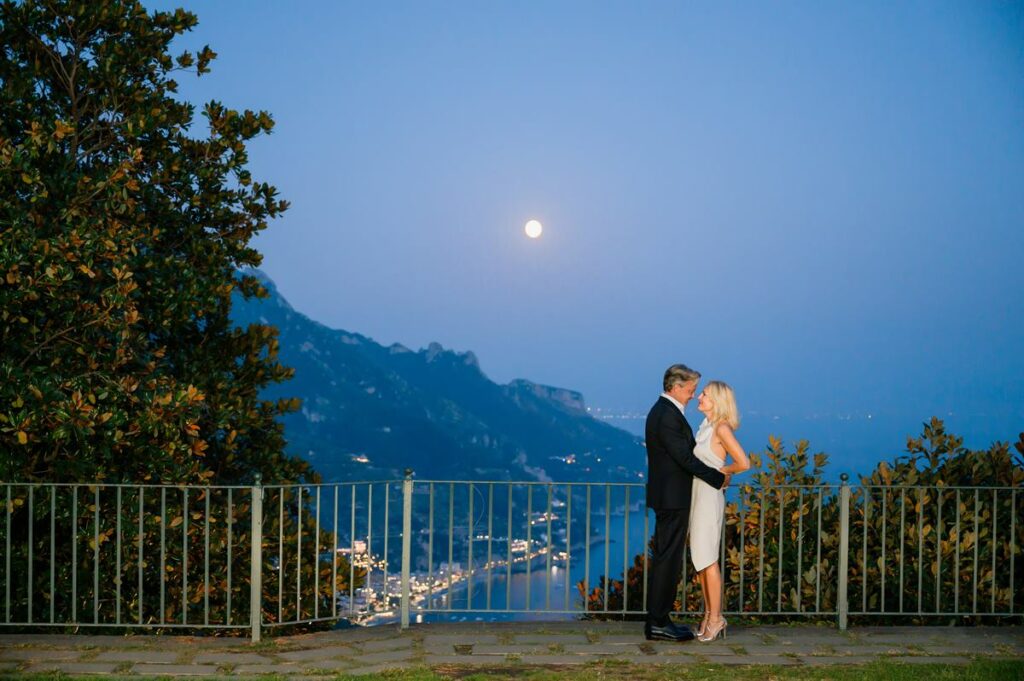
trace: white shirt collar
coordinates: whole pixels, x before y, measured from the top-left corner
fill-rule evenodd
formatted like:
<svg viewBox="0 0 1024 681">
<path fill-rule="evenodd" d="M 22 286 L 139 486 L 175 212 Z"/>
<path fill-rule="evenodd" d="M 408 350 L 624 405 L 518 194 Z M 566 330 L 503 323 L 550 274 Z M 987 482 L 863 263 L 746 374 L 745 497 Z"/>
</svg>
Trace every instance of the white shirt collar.
<svg viewBox="0 0 1024 681">
<path fill-rule="evenodd" d="M 685 417 L 685 405 L 684 405 L 672 397 L 667 393 L 662 393 L 662 397 L 666 398 L 673 403 Z"/>
</svg>

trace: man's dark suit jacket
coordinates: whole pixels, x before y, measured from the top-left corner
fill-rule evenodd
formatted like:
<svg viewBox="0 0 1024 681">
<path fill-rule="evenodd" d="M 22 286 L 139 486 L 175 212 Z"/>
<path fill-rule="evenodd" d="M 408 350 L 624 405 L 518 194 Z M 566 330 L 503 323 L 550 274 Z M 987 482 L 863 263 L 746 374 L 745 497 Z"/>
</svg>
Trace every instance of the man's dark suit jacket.
<svg viewBox="0 0 1024 681">
<path fill-rule="evenodd" d="M 645 432 L 648 463 L 647 506 L 653 510 L 685 509 L 689 511 L 692 494 L 692 481 L 694 477 L 700 478 L 716 489 L 721 488 L 724 482 L 724 474 L 706 465 L 693 454 L 695 440 L 691 427 L 677 406 L 662 395 L 647 416 Z"/>
</svg>

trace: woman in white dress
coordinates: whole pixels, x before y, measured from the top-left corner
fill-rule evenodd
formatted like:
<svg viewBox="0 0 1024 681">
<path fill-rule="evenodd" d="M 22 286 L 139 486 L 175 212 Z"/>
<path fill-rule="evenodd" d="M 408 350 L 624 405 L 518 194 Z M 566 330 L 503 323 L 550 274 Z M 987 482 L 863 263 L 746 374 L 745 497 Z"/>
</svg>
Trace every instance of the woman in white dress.
<svg viewBox="0 0 1024 681">
<path fill-rule="evenodd" d="M 690 555 L 703 592 L 705 607 L 703 620 L 697 632 L 699 641 L 712 641 L 725 634 L 727 623 L 721 614 L 722 578 L 718 562 L 724 511 L 724 491 L 715 488 L 694 477 L 689 525 Z M 704 463 L 725 473 L 736 474 L 749 470 L 749 459 L 734 435 L 739 426 L 739 417 L 733 390 L 724 382 L 712 381 L 707 384 L 698 398 L 698 409 L 706 416 L 697 433 L 694 454 Z M 727 455 L 732 462 L 726 463 Z"/>
</svg>

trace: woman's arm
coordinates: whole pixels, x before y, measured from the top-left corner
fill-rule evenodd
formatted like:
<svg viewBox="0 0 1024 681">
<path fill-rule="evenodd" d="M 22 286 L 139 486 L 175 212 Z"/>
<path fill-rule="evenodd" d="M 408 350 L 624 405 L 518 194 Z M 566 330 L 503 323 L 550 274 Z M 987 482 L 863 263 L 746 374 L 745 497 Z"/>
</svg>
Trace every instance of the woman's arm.
<svg viewBox="0 0 1024 681">
<path fill-rule="evenodd" d="M 732 429 L 729 424 L 722 422 L 716 428 L 716 434 L 722 443 L 726 451 L 731 458 L 733 462 L 720 469 L 722 473 L 734 474 L 746 471 L 750 468 L 750 460 L 737 440 Z"/>
</svg>

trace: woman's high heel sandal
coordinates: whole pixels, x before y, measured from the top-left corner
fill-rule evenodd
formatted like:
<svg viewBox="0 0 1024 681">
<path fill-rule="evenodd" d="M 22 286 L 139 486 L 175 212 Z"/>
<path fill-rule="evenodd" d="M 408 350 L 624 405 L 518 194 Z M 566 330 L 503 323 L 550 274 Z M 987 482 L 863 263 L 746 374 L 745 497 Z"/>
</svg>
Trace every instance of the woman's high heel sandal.
<svg viewBox="0 0 1024 681">
<path fill-rule="evenodd" d="M 699 638 L 703 636 L 708 624 L 709 619 L 705 616 L 701 621 L 699 626 L 695 634 L 696 637 Z"/>
<path fill-rule="evenodd" d="M 727 622 L 724 617 L 717 621 L 708 623 L 701 635 L 697 637 L 700 642 L 712 642 L 721 636 L 724 640 L 726 638 Z"/>
</svg>

